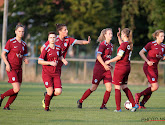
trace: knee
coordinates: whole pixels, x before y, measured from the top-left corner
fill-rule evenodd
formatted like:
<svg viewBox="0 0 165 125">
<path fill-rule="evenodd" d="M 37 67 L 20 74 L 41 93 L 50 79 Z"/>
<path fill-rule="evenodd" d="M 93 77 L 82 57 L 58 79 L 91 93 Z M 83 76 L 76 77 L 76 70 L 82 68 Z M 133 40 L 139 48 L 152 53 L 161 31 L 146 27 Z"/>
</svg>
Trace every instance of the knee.
<svg viewBox="0 0 165 125">
<path fill-rule="evenodd" d="M 112 88 L 113 87 L 108 87 L 110 88 L 106 88 L 106 91 L 111 92 Z"/>
<path fill-rule="evenodd" d="M 20 87 L 16 88 L 13 88 L 14 93 L 18 93 L 20 91 Z"/>
<path fill-rule="evenodd" d="M 94 90 L 95 92 L 97 88 L 93 87 L 89 89 L 93 92 Z"/>
<path fill-rule="evenodd" d="M 53 93 L 57 96 L 62 94 L 62 91 L 56 91 Z"/>
<path fill-rule="evenodd" d="M 52 96 L 53 92 L 54 91 L 47 91 L 47 95 Z"/>
<path fill-rule="evenodd" d="M 152 92 L 158 90 L 159 86 L 158 84 L 156 85 L 151 87 L 151 90 Z"/>
</svg>

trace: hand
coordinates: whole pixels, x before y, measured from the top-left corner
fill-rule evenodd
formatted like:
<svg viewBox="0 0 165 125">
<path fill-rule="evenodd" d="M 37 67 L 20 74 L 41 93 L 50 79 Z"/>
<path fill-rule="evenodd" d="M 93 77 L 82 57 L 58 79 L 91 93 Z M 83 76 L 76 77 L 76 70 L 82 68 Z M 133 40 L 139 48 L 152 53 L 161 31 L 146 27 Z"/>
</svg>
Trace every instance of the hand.
<svg viewBox="0 0 165 125">
<path fill-rule="evenodd" d="M 149 61 L 146 63 L 150 66 L 152 66 L 154 63 L 155 62 Z"/>
<path fill-rule="evenodd" d="M 29 60 L 25 58 L 24 60 L 25 64 L 29 64 Z"/>
<path fill-rule="evenodd" d="M 104 65 L 104 67 L 106 71 L 110 70 L 110 65 L 109 67 L 106 63 L 106 65 Z"/>
<path fill-rule="evenodd" d="M 11 68 L 9 64 L 7 65 L 6 66 L 6 71 L 9 72 L 11 71 Z"/>
<path fill-rule="evenodd" d="M 68 63 L 69 62 L 65 60 L 63 61 L 64 65 L 67 65 Z"/>
<path fill-rule="evenodd" d="M 91 40 L 90 36 L 88 36 L 88 41 L 85 41 L 84 44 L 89 44 Z"/>
<path fill-rule="evenodd" d="M 118 28 L 119 31 L 117 33 L 117 37 L 121 36 L 120 35 L 120 28 Z"/>
<path fill-rule="evenodd" d="M 113 66 L 112 65 L 109 66 L 111 71 L 112 69 L 113 71 Z"/>
<path fill-rule="evenodd" d="M 105 64 L 108 65 L 109 64 L 109 60 L 105 61 Z"/>
<path fill-rule="evenodd" d="M 57 66 L 57 64 L 56 59 L 55 61 L 51 61 L 50 64 L 52 66 Z"/>
</svg>

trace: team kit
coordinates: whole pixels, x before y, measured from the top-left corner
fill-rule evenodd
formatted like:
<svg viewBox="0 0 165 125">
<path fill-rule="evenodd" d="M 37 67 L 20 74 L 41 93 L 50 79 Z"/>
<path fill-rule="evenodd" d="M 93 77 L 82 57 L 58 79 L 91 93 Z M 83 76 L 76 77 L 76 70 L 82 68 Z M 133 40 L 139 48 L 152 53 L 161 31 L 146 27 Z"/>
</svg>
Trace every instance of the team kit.
<svg viewBox="0 0 165 125">
<path fill-rule="evenodd" d="M 120 28 L 118 29 L 117 36 L 119 44 L 117 51 L 117 55 L 113 58 L 111 58 L 112 53 L 113 49 L 113 45 L 111 41 L 113 37 L 113 33 L 111 28 L 106 28 L 101 31 L 99 36 L 97 40 L 99 43 L 96 60 L 93 71 L 93 77 L 91 82 L 91 86 L 87 89 L 77 101 L 77 108 L 82 108 L 84 102 L 97 88 L 102 80 L 106 88 L 102 103 L 99 110 L 107 110 L 106 105 L 110 97 L 113 83 L 115 90 L 115 96 L 116 108 L 113 112 L 122 112 L 121 107 L 121 88 L 128 99 L 124 104 L 124 107 L 134 113 L 138 109 L 145 109 L 146 107 L 144 106 L 151 96 L 153 92 L 159 88 L 158 81 L 158 69 L 157 67 L 160 60 L 165 60 L 165 45 L 163 44 L 164 38 L 164 31 L 160 29 L 157 30 L 152 34 L 154 41 L 149 42 L 143 47 L 139 53 L 141 57 L 145 62 L 143 66 L 143 70 L 145 75 L 148 80 L 148 87 L 144 90 L 138 93 L 133 96 L 131 91 L 127 85 L 128 78 L 131 70 L 131 65 L 130 60 L 133 49 L 132 32 L 129 28 L 125 28 L 120 31 Z M 40 48 L 41 53 L 38 59 L 38 64 L 42 65 L 42 77 L 44 85 L 46 89 L 42 103 L 45 111 L 50 111 L 50 103 L 54 96 L 59 96 L 62 92 L 61 73 L 61 69 L 63 64 L 67 66 L 68 62 L 65 58 L 67 54 L 69 47 L 75 44 L 83 45 L 90 44 L 90 36 L 88 36 L 88 40 L 79 40 L 68 36 L 68 30 L 66 24 L 56 24 L 56 28 L 58 35 L 53 31 L 48 32 L 48 39 L 46 43 Z M 24 35 L 24 26 L 20 24 L 16 26 L 15 31 L 16 36 L 8 40 L 2 53 L 1 56 L 6 66 L 6 70 L 8 77 L 8 81 L 12 86 L 13 88 L 8 90 L 5 92 L 0 94 L 0 108 L 3 103 L 3 98 L 9 97 L 7 102 L 3 109 L 6 110 L 10 110 L 10 106 L 14 101 L 19 93 L 22 82 L 22 64 L 23 60 L 27 65 L 29 63 L 27 46 L 25 42 L 22 39 Z M 111 72 L 113 68 L 111 64 L 112 62 L 116 62 L 114 69 L 113 76 L 112 78 Z M 141 103 L 140 100 L 141 96 L 142 98 Z"/>
</svg>

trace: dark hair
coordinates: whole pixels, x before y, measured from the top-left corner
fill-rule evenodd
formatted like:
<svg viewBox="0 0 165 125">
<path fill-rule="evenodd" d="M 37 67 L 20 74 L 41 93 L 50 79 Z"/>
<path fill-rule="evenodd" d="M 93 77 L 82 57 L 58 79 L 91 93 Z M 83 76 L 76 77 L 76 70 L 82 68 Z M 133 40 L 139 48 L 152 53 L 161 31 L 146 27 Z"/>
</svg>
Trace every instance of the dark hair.
<svg viewBox="0 0 165 125">
<path fill-rule="evenodd" d="M 130 46 L 131 50 L 133 50 L 133 46 L 132 37 L 132 32 L 129 28 L 125 28 L 121 31 L 128 37 L 128 42 Z"/>
<path fill-rule="evenodd" d="M 20 24 L 16 25 L 15 29 L 16 31 L 19 27 L 23 27 L 24 29 L 24 26 L 23 25 L 19 23 Z"/>
<path fill-rule="evenodd" d="M 48 31 L 48 36 L 51 34 L 55 34 L 56 37 L 56 35 L 55 31 L 50 31 L 49 33 Z"/>
<path fill-rule="evenodd" d="M 58 33 L 65 25 L 66 27 L 66 24 L 65 24 L 56 24 L 56 29 Z"/>
</svg>

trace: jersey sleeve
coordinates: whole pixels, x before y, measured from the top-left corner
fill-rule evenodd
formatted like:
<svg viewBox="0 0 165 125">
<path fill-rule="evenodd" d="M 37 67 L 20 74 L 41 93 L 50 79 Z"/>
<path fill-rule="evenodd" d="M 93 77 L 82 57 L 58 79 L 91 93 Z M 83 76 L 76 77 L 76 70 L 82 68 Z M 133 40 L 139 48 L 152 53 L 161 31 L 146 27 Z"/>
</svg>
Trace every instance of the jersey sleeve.
<svg viewBox="0 0 165 125">
<path fill-rule="evenodd" d="M 44 48 L 39 57 L 38 60 L 44 60 L 47 52 L 46 49 L 47 48 Z"/>
<path fill-rule="evenodd" d="M 5 46 L 4 51 L 7 51 L 5 52 L 9 53 L 10 49 L 11 51 L 10 40 L 8 40 Z"/>
<path fill-rule="evenodd" d="M 26 43 L 25 42 L 24 51 L 24 56 L 28 56 L 28 51 Z"/>
<path fill-rule="evenodd" d="M 123 43 L 119 46 L 117 55 L 121 57 L 124 55 L 126 48 L 125 44 Z"/>
<path fill-rule="evenodd" d="M 103 42 L 99 45 L 98 52 L 96 53 L 102 54 L 105 49 L 105 47 L 106 47 L 104 43 Z"/>
<path fill-rule="evenodd" d="M 151 50 L 151 42 L 147 43 L 143 49 L 145 52 L 149 52 L 147 51 Z"/>
<path fill-rule="evenodd" d="M 76 42 L 78 40 L 71 37 L 69 37 L 69 44 L 73 46 L 74 46 L 74 45 Z"/>
</svg>

